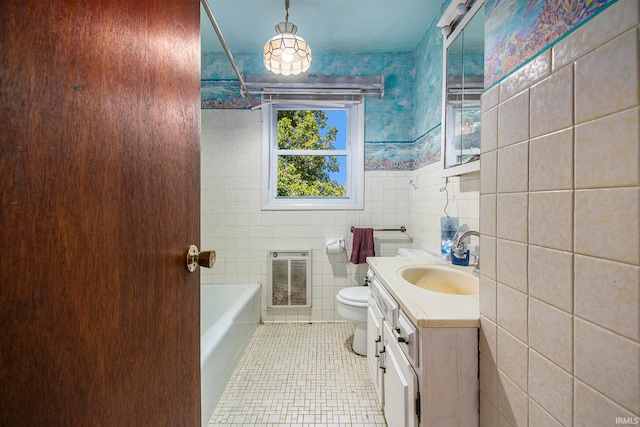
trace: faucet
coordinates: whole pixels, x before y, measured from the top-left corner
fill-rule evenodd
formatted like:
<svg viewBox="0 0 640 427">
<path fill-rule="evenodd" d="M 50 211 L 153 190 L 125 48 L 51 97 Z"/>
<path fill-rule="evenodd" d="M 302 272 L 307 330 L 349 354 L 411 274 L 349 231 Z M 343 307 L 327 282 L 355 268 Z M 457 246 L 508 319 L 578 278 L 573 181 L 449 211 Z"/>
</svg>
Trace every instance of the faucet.
<svg viewBox="0 0 640 427">
<path fill-rule="evenodd" d="M 479 232 L 475 231 L 468 231 L 459 236 L 455 244 L 454 250 L 457 254 L 464 255 L 465 248 L 463 243 L 466 238 L 472 235 L 474 235 L 480 238 Z M 475 267 L 474 271 L 479 269 L 480 265 L 479 254 L 476 252 L 469 251 L 471 252 L 469 253 L 475 257 L 475 263 L 472 265 Z"/>
</svg>

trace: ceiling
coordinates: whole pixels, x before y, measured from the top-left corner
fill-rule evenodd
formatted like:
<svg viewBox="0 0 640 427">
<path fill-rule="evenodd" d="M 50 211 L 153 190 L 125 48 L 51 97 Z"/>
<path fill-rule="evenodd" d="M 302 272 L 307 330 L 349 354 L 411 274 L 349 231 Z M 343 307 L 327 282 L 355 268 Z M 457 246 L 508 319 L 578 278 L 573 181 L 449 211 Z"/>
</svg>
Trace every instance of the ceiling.
<svg viewBox="0 0 640 427">
<path fill-rule="evenodd" d="M 314 53 L 398 52 L 415 50 L 429 25 L 435 25 L 443 10 L 443 0 L 290 0 L 289 21 L 298 26 L 298 35 L 306 40 Z M 266 41 L 275 35 L 274 26 L 285 18 L 285 0 L 208 0 L 211 10 L 232 53 L 261 52 Z M 222 48 L 207 15 L 201 5 L 201 51 L 206 52 L 221 52 Z"/>
</svg>

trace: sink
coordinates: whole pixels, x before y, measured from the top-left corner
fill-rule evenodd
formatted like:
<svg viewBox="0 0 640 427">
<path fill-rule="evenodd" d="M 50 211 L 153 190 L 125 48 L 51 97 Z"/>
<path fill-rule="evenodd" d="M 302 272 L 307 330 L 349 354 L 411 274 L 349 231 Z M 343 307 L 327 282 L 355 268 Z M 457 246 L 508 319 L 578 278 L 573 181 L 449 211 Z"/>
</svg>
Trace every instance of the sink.
<svg viewBox="0 0 640 427">
<path fill-rule="evenodd" d="M 479 287 L 478 278 L 472 274 L 450 267 L 439 265 L 433 265 L 431 266 L 414 266 L 401 269 L 399 273 L 403 279 L 415 286 L 435 292 L 458 295 L 478 295 L 479 291 Z"/>
</svg>

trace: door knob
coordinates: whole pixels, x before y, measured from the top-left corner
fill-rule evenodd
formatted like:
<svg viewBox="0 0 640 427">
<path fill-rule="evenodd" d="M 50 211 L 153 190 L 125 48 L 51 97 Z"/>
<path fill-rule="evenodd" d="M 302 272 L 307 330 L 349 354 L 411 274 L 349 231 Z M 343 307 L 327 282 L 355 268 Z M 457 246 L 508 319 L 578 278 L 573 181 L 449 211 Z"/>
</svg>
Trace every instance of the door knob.
<svg viewBox="0 0 640 427">
<path fill-rule="evenodd" d="M 198 265 L 208 268 L 211 268 L 215 265 L 216 255 L 215 251 L 205 251 L 199 252 L 197 246 L 191 245 L 188 251 L 187 256 L 187 268 L 190 272 L 194 272 L 197 268 Z"/>
</svg>

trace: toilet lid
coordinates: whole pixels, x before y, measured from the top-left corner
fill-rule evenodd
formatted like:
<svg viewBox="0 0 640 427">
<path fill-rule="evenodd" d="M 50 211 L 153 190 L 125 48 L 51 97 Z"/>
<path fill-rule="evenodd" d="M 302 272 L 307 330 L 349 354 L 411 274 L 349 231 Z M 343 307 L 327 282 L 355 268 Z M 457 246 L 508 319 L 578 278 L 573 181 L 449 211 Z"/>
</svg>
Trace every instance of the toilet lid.
<svg viewBox="0 0 640 427">
<path fill-rule="evenodd" d="M 367 303 L 368 301 L 369 292 L 368 287 L 362 286 L 355 286 L 351 287 L 345 288 L 339 291 L 338 295 L 342 298 L 347 301 L 351 301 L 357 303 Z"/>
</svg>

